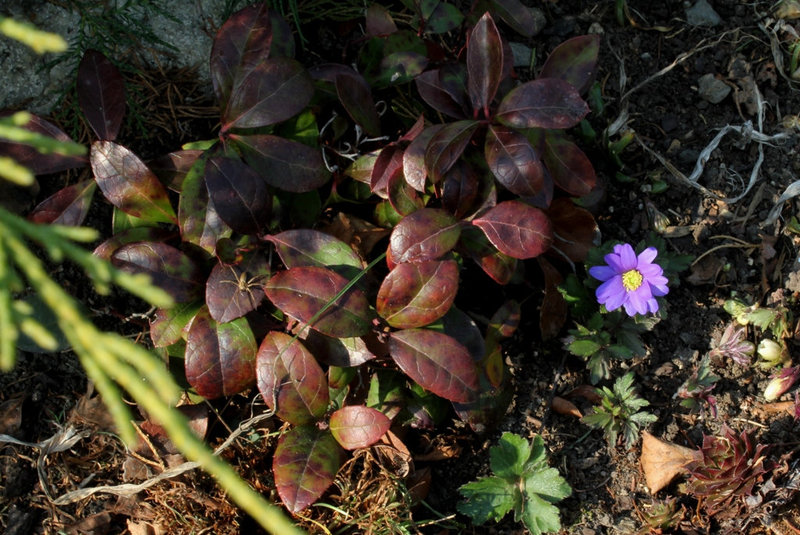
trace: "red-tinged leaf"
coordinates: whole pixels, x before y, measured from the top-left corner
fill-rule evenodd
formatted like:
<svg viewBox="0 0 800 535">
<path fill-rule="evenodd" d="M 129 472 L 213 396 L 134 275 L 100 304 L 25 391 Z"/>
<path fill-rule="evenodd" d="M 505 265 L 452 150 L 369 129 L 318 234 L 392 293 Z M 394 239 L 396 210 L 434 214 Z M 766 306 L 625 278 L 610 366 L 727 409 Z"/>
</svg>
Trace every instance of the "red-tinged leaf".
<svg viewBox="0 0 800 535">
<path fill-rule="evenodd" d="M 253 254 L 247 261 L 236 265 L 218 263 L 214 266 L 206 283 L 206 301 L 212 318 L 219 322 L 224 323 L 243 316 L 257 308 L 265 296 L 263 289 L 263 285 L 269 272 L 266 259 L 257 254 Z"/>
<path fill-rule="evenodd" d="M 489 168 L 500 183 L 511 192 L 522 197 L 532 197 L 541 192 L 544 186 L 545 174 L 541 158 L 525 136 L 511 128 L 500 125 L 490 125 L 486 136 L 485 155 Z"/>
<path fill-rule="evenodd" d="M 520 323 L 521 315 L 521 308 L 519 303 L 514 300 L 506 300 L 503 304 L 493 315 L 489 322 L 489 326 L 487 330 L 487 340 L 492 339 L 495 341 L 505 338 L 511 337 L 518 327 Z"/>
<path fill-rule="evenodd" d="M 369 407 L 358 405 L 350 405 L 335 411 L 330 418 L 330 431 L 339 444 L 345 449 L 350 450 L 369 447 L 380 439 L 389 429 L 391 425 L 391 420 L 378 410 Z"/>
<path fill-rule="evenodd" d="M 504 97 L 497 110 L 495 117 L 498 121 L 508 126 L 519 128 L 532 128 L 565 129 L 577 125 L 589 112 L 589 107 L 574 87 L 566 81 L 555 78 L 543 78 L 524 83 L 511 91 Z"/>
<path fill-rule="evenodd" d="M 500 34 L 490 14 L 486 12 L 479 20 L 470 33 L 467 50 L 468 90 L 474 112 L 483 111 L 486 118 L 490 118 L 489 105 L 495 97 L 502 76 L 503 58 L 503 46 Z"/>
<path fill-rule="evenodd" d="M 441 188 L 441 198 L 443 207 L 458 218 L 462 218 L 474 212 L 479 206 L 479 196 L 481 192 L 481 185 L 475 169 L 464 161 L 459 159 L 444 176 Z"/>
<path fill-rule="evenodd" d="M 115 140 L 122 124 L 126 105 L 124 81 L 121 74 L 108 58 L 98 51 L 89 49 L 85 52 L 78 67 L 76 91 L 79 105 L 90 126 L 100 140 L 107 141 Z"/>
<path fill-rule="evenodd" d="M 598 232 L 596 221 L 590 212 L 583 208 L 576 206 L 570 198 L 563 197 L 553 201 L 547 213 L 553 225 L 554 231 L 554 240 L 553 247 L 556 248 L 574 262 L 583 262 L 586 258 L 590 249 L 594 247 Z"/>
<path fill-rule="evenodd" d="M 166 189 L 156 177 L 138 157 L 128 149 L 111 141 L 97 141 L 92 144 L 90 158 L 94 177 L 105 197 L 115 206 L 127 214 L 154 222 L 177 223 L 177 218 L 169 200 Z"/>
<path fill-rule="evenodd" d="M 288 268 L 314 266 L 322 267 L 345 266 L 353 268 L 359 271 L 364 267 L 362 261 L 352 248 L 345 242 L 329 234 L 311 229 L 288 230 L 275 235 L 264 237 L 273 244 L 284 265 Z"/>
<path fill-rule="evenodd" d="M 456 340 L 467 349 L 473 361 L 478 362 L 482 360 L 486 352 L 486 347 L 482 333 L 473 319 L 455 306 L 452 306 L 442 319 L 441 323 L 444 334 L 445 334 Z"/>
<path fill-rule="evenodd" d="M 578 197 L 584 196 L 591 192 L 596 183 L 596 175 L 590 160 L 580 148 L 559 132 L 547 131 L 545 135 L 545 149 L 543 157 L 546 166 L 556 185 L 571 195 Z"/>
<path fill-rule="evenodd" d="M 466 106 L 466 96 L 459 94 L 456 98 L 448 91 L 441 80 L 441 71 L 438 69 L 423 72 L 415 78 L 415 83 L 418 91 L 423 100 L 430 106 L 436 110 L 450 117 L 457 119 L 463 119 L 467 117 Z"/>
<path fill-rule="evenodd" d="M 205 169 L 205 181 L 209 196 L 219 217 L 235 231 L 244 234 L 261 234 L 268 225 L 271 215 L 272 197 L 262 176 L 251 167 L 237 159 L 218 156 L 209 159 Z"/>
<path fill-rule="evenodd" d="M 329 401 L 329 393 L 327 380 L 325 374 L 311 353 L 300 342 L 287 334 L 272 330 L 264 339 L 260 345 L 256 359 L 256 375 L 258 388 L 268 406 L 276 410 L 276 414 L 284 420 L 297 425 L 313 422 L 325 414 Z"/>
<path fill-rule="evenodd" d="M 202 306 L 201 301 L 192 301 L 194 302 L 180 303 L 168 309 L 158 309 L 150 322 L 150 336 L 154 346 L 158 348 L 167 347 L 181 340 L 188 325 L 198 312 Z"/>
<path fill-rule="evenodd" d="M 246 319 L 242 318 L 226 323 L 220 324 L 211 318 L 207 309 L 202 308 L 193 319 L 188 330 L 185 355 L 185 367 L 186 379 L 198 394 L 209 400 L 239 393 L 253 386 L 255 382 L 256 341 Z"/>
<path fill-rule="evenodd" d="M 402 169 L 403 163 L 403 150 L 397 143 L 390 143 L 381 150 L 373 166 L 370 177 L 370 188 L 372 192 L 384 199 L 388 198 L 388 194 L 387 190 L 390 177 L 399 169 Z"/>
<path fill-rule="evenodd" d="M 58 224 L 72 226 L 81 226 L 88 212 L 96 186 L 96 182 L 92 180 L 86 180 L 61 189 L 43 201 L 29 214 L 28 219 L 37 223 Z"/>
<path fill-rule="evenodd" d="M 330 174 L 325 165 L 320 151 L 302 143 L 273 135 L 263 134 L 259 135 L 232 135 L 228 136 L 241 148 L 245 162 L 259 173 L 266 183 L 281 190 L 300 193 L 316 190 L 329 180 Z"/>
<path fill-rule="evenodd" d="M 110 261 L 113 254 L 116 250 L 125 245 L 137 242 L 165 242 L 172 238 L 176 237 L 176 233 L 165 228 L 149 227 L 135 227 L 116 233 L 96 247 L 93 253 L 97 257 Z"/>
<path fill-rule="evenodd" d="M 0 139 L 0 156 L 6 156 L 29 169 L 36 175 L 49 174 L 84 166 L 89 164 L 85 156 L 68 156 L 54 153 L 42 154 L 35 148 L 27 144 L 8 142 Z M 38 116 L 31 114 L 29 121 L 21 128 L 53 138 L 59 141 L 72 141 L 70 137 L 55 125 Z M 0 113 L 0 116 L 4 116 L 8 113 Z"/>
<path fill-rule="evenodd" d="M 461 224 L 457 219 L 442 210 L 429 208 L 423 208 L 403 218 L 395 227 L 392 232 L 389 245 L 391 260 L 397 264 L 409 262 L 415 262 L 438 259 L 451 250 L 457 242 L 461 231 Z"/>
<path fill-rule="evenodd" d="M 244 8 L 230 16 L 220 28 L 215 37 L 211 53 L 210 68 L 213 88 L 222 109 L 226 106 L 236 83 L 242 79 L 269 56 L 273 38 L 267 3 L 259 3 Z"/>
<path fill-rule="evenodd" d="M 313 330 L 308 332 L 304 341 L 305 345 L 319 361 L 331 366 L 345 368 L 356 367 L 376 357 L 362 337 L 342 338 L 333 338 Z"/>
<path fill-rule="evenodd" d="M 364 293 L 356 287 L 349 288 L 339 299 L 334 299 L 339 292 L 343 290 L 349 281 L 332 270 L 319 267 L 296 267 L 276 274 L 268 282 L 265 289 L 267 296 L 275 306 L 290 316 L 306 324 L 324 308 L 325 310 L 313 324 L 312 328 L 330 336 L 341 338 L 360 336 L 370 332 L 373 316 Z"/>
<path fill-rule="evenodd" d="M 494 346 L 490 353 L 487 355 L 483 364 L 486 376 L 492 387 L 497 388 L 501 386 L 505 378 L 505 366 L 503 360 L 503 352 L 501 347 L 499 344 Z"/>
<path fill-rule="evenodd" d="M 183 180 L 178 209 L 178 223 L 183 241 L 189 242 L 202 248 L 211 254 L 215 253 L 217 241 L 232 234 L 232 229 L 221 219 L 209 197 L 205 179 L 207 161 L 204 157 L 196 161 Z"/>
<path fill-rule="evenodd" d="M 479 217 L 473 220 L 473 224 L 481 228 L 489 240 L 500 252 L 517 259 L 524 259 L 536 257 L 550 248 L 553 238 L 552 223 L 543 211 L 519 201 L 512 200 L 502 202 Z"/>
<path fill-rule="evenodd" d="M 403 153 L 403 175 L 407 183 L 418 192 L 425 192 L 425 184 L 427 176 L 427 171 L 425 167 L 424 158 L 428 144 L 434 135 L 441 129 L 442 125 L 437 124 L 430 127 L 426 128 L 412 140 Z"/>
<path fill-rule="evenodd" d="M 370 36 L 383 36 L 391 34 L 397 31 L 397 27 L 393 20 L 391 15 L 386 8 L 378 4 L 372 4 L 366 8 L 366 34 Z"/>
<path fill-rule="evenodd" d="M 460 242 L 467 254 L 480 266 L 483 271 L 499 284 L 504 285 L 510 282 L 517 268 L 518 260 L 500 252 L 489 242 L 485 234 L 479 229 L 475 227 L 468 227 L 463 230 Z"/>
<path fill-rule="evenodd" d="M 389 349 L 391 357 L 404 373 L 424 388 L 439 396 L 451 401 L 466 402 L 476 398 L 479 387 L 476 366 L 468 350 L 452 337 L 436 331 L 424 329 L 407 329 L 391 333 L 389 340 Z"/>
<path fill-rule="evenodd" d="M 542 338 L 546 340 L 554 338 L 558 335 L 567 319 L 568 311 L 567 303 L 558 288 L 563 281 L 563 277 L 555 267 L 543 257 L 539 257 L 537 260 L 544 275 L 545 284 L 544 295 L 539 315 Z"/>
<path fill-rule="evenodd" d="M 271 125 L 286 120 L 302 111 L 312 98 L 314 90 L 312 79 L 303 66 L 294 59 L 281 57 L 268 59 L 254 67 L 234 90 L 223 114 L 223 133 L 232 128 L 257 128 Z"/>
<path fill-rule="evenodd" d="M 353 121 L 364 129 L 366 133 L 372 136 L 377 136 L 381 134 L 380 121 L 370 90 L 369 86 L 362 76 L 354 71 L 345 74 L 341 74 L 335 77 L 335 86 L 338 97 L 344 108 Z"/>
<path fill-rule="evenodd" d="M 548 57 L 540 73 L 538 78 L 557 78 L 567 81 L 577 89 L 580 94 L 585 93 L 594 81 L 596 74 L 596 67 L 598 58 L 600 39 L 599 35 L 584 35 L 575 37 L 563 42 L 554 49 Z"/>
<path fill-rule="evenodd" d="M 153 284 L 163 289 L 172 296 L 176 303 L 188 302 L 202 296 L 202 287 L 200 283 L 203 279 L 202 271 L 189 257 L 179 250 L 164 243 L 146 242 L 136 242 L 121 246 L 111 256 L 112 265 L 131 273 L 143 273 L 149 276 Z"/>
<path fill-rule="evenodd" d="M 336 474 L 344 462 L 344 451 L 329 431 L 322 431 L 311 425 L 294 428 L 280 436 L 273 458 L 273 471 L 276 489 L 281 500 L 290 512 L 298 513 L 312 504 L 322 495 L 333 482 Z"/>
<path fill-rule="evenodd" d="M 537 23 L 531 12 L 531 9 L 518 0 L 492 0 L 492 12 L 497 15 L 516 32 L 526 37 L 533 37 L 535 29 L 537 28 Z"/>
<path fill-rule="evenodd" d="M 398 167 L 388 181 L 387 188 L 388 200 L 397 213 L 401 215 L 407 215 L 425 206 L 425 202 L 408 183 L 403 175 L 403 169 Z"/>
<path fill-rule="evenodd" d="M 377 296 L 376 305 L 377 312 L 393 327 L 401 329 L 420 327 L 430 324 L 443 316 L 448 311 L 454 300 L 457 293 L 459 273 L 457 263 L 451 260 L 399 264 L 389 273 L 382 283 Z"/>
<path fill-rule="evenodd" d="M 447 124 L 436 133 L 428 144 L 425 156 L 425 165 L 432 183 L 438 183 L 463 153 L 480 123 L 472 120 L 464 120 Z"/>
<path fill-rule="evenodd" d="M 178 193 L 181 192 L 184 179 L 194 165 L 205 151 L 197 149 L 192 149 L 188 150 L 181 150 L 172 152 L 148 162 L 148 166 L 163 184 L 167 185 L 168 189 Z"/>
</svg>

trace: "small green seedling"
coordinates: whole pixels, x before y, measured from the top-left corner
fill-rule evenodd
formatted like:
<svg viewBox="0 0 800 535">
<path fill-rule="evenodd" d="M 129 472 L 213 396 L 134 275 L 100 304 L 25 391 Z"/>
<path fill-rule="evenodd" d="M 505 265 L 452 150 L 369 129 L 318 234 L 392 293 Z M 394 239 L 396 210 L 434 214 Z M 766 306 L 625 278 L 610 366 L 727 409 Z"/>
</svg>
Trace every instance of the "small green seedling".
<svg viewBox="0 0 800 535">
<path fill-rule="evenodd" d="M 532 444 L 524 438 L 512 433 L 504 433 L 496 446 L 490 447 L 490 465 L 494 475 L 480 478 L 461 487 L 459 491 L 465 499 L 457 505 L 458 511 L 470 517 L 475 524 L 480 525 L 490 520 L 499 521 L 513 508 L 515 521 L 521 521 L 535 535 L 561 530 L 559 511 L 554 504 L 571 494 L 572 490 L 556 469 L 549 466 L 542 436 L 535 435 Z"/>
</svg>

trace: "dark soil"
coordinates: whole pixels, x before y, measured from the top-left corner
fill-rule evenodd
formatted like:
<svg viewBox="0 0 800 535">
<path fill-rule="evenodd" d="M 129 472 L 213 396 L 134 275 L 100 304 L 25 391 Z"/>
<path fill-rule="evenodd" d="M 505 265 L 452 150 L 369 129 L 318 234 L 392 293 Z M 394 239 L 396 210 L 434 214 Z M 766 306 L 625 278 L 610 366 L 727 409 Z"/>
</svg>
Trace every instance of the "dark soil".
<svg viewBox="0 0 800 535">
<path fill-rule="evenodd" d="M 683 1 L 629 2 L 630 20 L 621 27 L 615 18 L 614 3 L 559 0 L 540 5 L 548 20 L 544 30 L 528 43 L 536 50 L 538 66 L 554 46 L 575 35 L 602 33 L 599 75 L 606 110 L 589 118 L 599 134 L 627 110 L 625 128 L 686 175 L 690 174 L 700 153 L 723 127 L 751 121 L 758 127 L 751 82 L 764 99 L 763 134 L 788 133 L 788 137 L 764 147 L 765 159 L 755 185 L 738 203 L 725 203 L 675 177 L 636 141 L 619 155 L 625 167 L 619 168 L 600 141 L 587 148 L 606 191 L 593 209 L 603 238 L 636 244 L 651 231 L 653 208 L 670 219 L 664 235 L 670 250 L 699 257 L 713 249 L 670 289 L 665 319 L 645 336 L 648 355 L 614 365 L 614 377 L 633 370 L 640 393 L 659 420 L 647 429 L 656 437 L 696 449 L 707 435 L 720 435 L 724 423 L 737 431 L 751 431 L 757 443 L 772 445 L 768 458 L 781 467 L 774 480 L 779 487 L 798 472 L 798 422 L 762 399 L 770 372 L 726 362 L 714 363 L 713 372 L 722 377 L 715 389 L 717 416 L 692 414 L 674 396 L 731 320 L 721 305 L 735 293 L 750 302 L 782 302 L 800 316 L 796 303 L 800 286 L 797 278 L 798 238 L 784 229 L 797 207 L 791 200 L 774 226 L 764 223 L 777 198 L 794 179 L 800 164 L 796 156 L 797 128 L 790 118 L 800 111 L 800 94 L 782 74 L 771 49 L 767 15 L 773 2 L 712 1 L 722 21 L 714 27 L 688 25 Z M 675 495 L 686 512 L 677 533 L 799 533 L 800 517 L 796 492 L 766 494 L 767 502 L 746 504 L 732 520 L 708 517 L 673 483 L 654 498 L 646 487 L 640 464 L 640 442 L 629 451 L 608 445 L 602 433 L 550 408 L 551 399 L 589 382 L 584 361 L 567 353 L 559 337 L 543 342 L 539 334 L 538 295 L 526 301 L 522 324 L 506 351 L 516 393 L 509 411 L 496 428 L 479 437 L 456 420 L 435 434 L 408 438 L 415 456 L 437 451 L 444 460 L 416 462 L 432 469 L 432 484 L 425 502 L 448 519 L 421 530 L 427 533 L 523 533 L 509 517 L 498 525 L 473 527 L 454 511 L 460 485 L 489 473 L 488 449 L 505 430 L 525 436 L 542 435 L 555 465 L 573 488 L 573 495 L 559 504 L 565 534 L 634 534 L 643 527 L 643 514 L 655 500 Z M 124 480 L 126 455 L 94 398 L 86 394 L 86 379 L 72 356 L 22 354 L 14 372 L 0 376 L 0 432 L 28 442 L 41 442 L 69 424 L 87 431 L 87 437 L 68 450 L 46 457 L 40 482 L 36 448 L 7 445 L 0 452 L 0 525 L 6 534 L 53 533 L 155 533 L 153 525 L 172 533 L 257 533 L 204 475 L 191 473 L 138 494 L 138 499 L 102 495 L 58 508 L 48 501 L 41 483 L 55 496 L 83 485 L 118 484 Z M 756 143 L 742 144 L 733 133 L 712 154 L 699 183 L 719 197 L 735 197 L 742 193 L 758 154 Z M 226 455 L 259 490 L 270 496 L 270 441 L 239 441 Z M 222 442 L 226 429 L 248 415 L 253 395 L 210 407 L 219 413 L 210 419 L 210 443 Z M 698 79 L 710 73 L 733 89 L 727 97 L 713 105 L 698 94 Z M 120 322 L 111 310 L 125 310 L 125 302 L 93 307 L 100 323 L 114 329 Z M 386 477 L 367 459 L 358 459 L 347 470 L 351 483 L 368 472 L 376 478 Z M 429 509 L 420 507 L 413 513 L 416 521 L 435 517 Z M 341 482 L 340 494 L 365 492 Z M 144 331 L 134 321 L 125 333 L 134 336 Z M 585 414 L 592 404 L 576 397 L 578 408 Z M 532 264 L 528 272 L 536 279 L 538 269 Z M 321 532 L 312 521 L 303 526 Z M 509 40 L 518 37 L 503 27 Z"/>
</svg>

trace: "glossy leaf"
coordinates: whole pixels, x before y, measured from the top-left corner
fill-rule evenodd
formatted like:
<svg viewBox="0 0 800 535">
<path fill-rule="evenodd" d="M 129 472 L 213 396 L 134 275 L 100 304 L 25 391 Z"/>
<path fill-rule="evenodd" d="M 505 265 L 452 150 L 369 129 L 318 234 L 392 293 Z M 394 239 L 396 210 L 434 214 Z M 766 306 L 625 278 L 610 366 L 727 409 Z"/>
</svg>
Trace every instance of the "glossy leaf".
<svg viewBox="0 0 800 535">
<path fill-rule="evenodd" d="M 90 160 L 95 179 L 104 195 L 113 205 L 128 214 L 154 222 L 177 223 L 177 218 L 171 205 L 165 188 L 139 157 L 128 149 L 111 141 L 95 141 L 91 147 Z"/>
<path fill-rule="evenodd" d="M 333 299 L 348 284 L 348 280 L 331 270 L 320 267 L 296 267 L 276 274 L 268 282 L 265 289 L 267 296 L 275 306 L 288 315 L 304 323 L 308 323 L 320 310 L 327 307 L 318 319 L 313 323 L 312 328 L 330 336 L 344 338 L 364 335 L 370 331 L 373 316 L 364 293 L 356 287 L 349 288 L 339 299 Z"/>
<path fill-rule="evenodd" d="M 490 118 L 489 106 L 496 94 L 502 76 L 503 58 L 503 46 L 500 34 L 490 14 L 486 12 L 479 20 L 471 31 L 467 45 L 468 90 L 474 112 L 483 111 L 486 118 Z"/>
<path fill-rule="evenodd" d="M 202 272 L 199 268 L 189 257 L 179 250 L 167 244 L 152 242 L 135 242 L 121 247 L 114 252 L 111 258 L 112 264 L 119 268 L 132 273 L 143 273 L 149 276 L 153 284 L 160 287 L 170 294 L 176 303 L 188 302 L 203 295 L 200 283 L 203 279 Z"/>
<path fill-rule="evenodd" d="M 415 78 L 415 84 L 420 95 L 427 104 L 436 110 L 450 117 L 457 119 L 465 119 L 468 115 L 466 109 L 466 92 L 457 92 L 455 96 L 447 89 L 449 89 L 441 79 L 443 75 L 441 70 L 436 69 L 423 72 Z"/>
<path fill-rule="evenodd" d="M 368 447 L 378 441 L 389 429 L 391 425 L 391 420 L 378 410 L 362 405 L 350 405 L 342 408 L 332 413 L 330 419 L 330 431 L 339 444 L 345 449 L 350 450 Z"/>
<path fill-rule="evenodd" d="M 204 151 L 197 149 L 184 150 L 174 151 L 148 162 L 148 166 L 159 179 L 164 184 L 171 190 L 180 193 L 182 189 L 183 180 L 197 161 L 203 155 Z"/>
<path fill-rule="evenodd" d="M 228 136 L 241 148 L 245 162 L 259 173 L 266 183 L 281 190 L 298 193 L 312 191 L 324 185 L 330 179 L 330 174 L 325 165 L 320 150 L 287 138 L 264 134 L 258 135 L 232 135 Z"/>
<path fill-rule="evenodd" d="M 539 75 L 539 78 L 557 78 L 567 81 L 577 89 L 580 94 L 585 93 L 594 81 L 596 74 L 596 67 L 598 58 L 600 39 L 599 35 L 584 35 L 575 37 L 563 42 L 554 49 L 546 60 Z"/>
<path fill-rule="evenodd" d="M 58 224 L 72 226 L 80 226 L 86 217 L 96 188 L 96 181 L 86 180 L 61 189 L 43 201 L 29 214 L 28 219 L 37 223 Z"/>
<path fill-rule="evenodd" d="M 310 76 L 301 64 L 294 59 L 281 57 L 269 59 L 255 66 L 234 90 L 223 114 L 223 133 L 232 128 L 257 128 L 271 125 L 285 120 L 299 113 L 311 100 L 314 90 L 313 83 Z"/>
<path fill-rule="evenodd" d="M 391 235 L 389 248 L 392 261 L 398 264 L 408 262 L 415 262 L 438 259 L 451 250 L 457 242 L 461 231 L 461 225 L 459 221 L 442 210 L 429 208 L 424 208 L 404 217 L 394 228 Z"/>
<path fill-rule="evenodd" d="M 255 382 L 256 341 L 246 319 L 242 318 L 226 323 L 221 324 L 212 319 L 207 309 L 203 307 L 193 319 L 188 329 L 185 356 L 185 369 L 187 382 L 204 398 L 213 399 L 238 393 L 250 388 Z"/>
<path fill-rule="evenodd" d="M 425 206 L 425 201 L 408 183 L 403 175 L 403 169 L 398 167 L 389 179 L 387 186 L 387 191 L 388 199 L 394 209 L 401 215 L 407 215 Z"/>
<path fill-rule="evenodd" d="M 491 0 L 492 7 L 491 12 L 497 15 L 516 32 L 526 37 L 533 37 L 537 25 L 536 21 L 531 13 L 531 9 L 525 5 L 519 0 Z"/>
<path fill-rule="evenodd" d="M 596 175 L 591 162 L 582 150 L 560 132 L 546 131 L 545 136 L 545 147 L 543 158 L 555 184 L 573 196 L 580 197 L 588 194 L 596 184 Z"/>
<path fill-rule="evenodd" d="M 263 289 L 263 285 L 269 272 L 266 259 L 254 253 L 249 262 L 234 265 L 218 263 L 213 267 L 206 284 L 206 302 L 209 308 L 210 314 L 217 322 L 224 323 L 243 316 L 257 308 L 265 296 Z"/>
<path fill-rule="evenodd" d="M 486 136 L 485 155 L 489 168 L 500 183 L 511 192 L 522 197 L 531 197 L 536 195 L 544 188 L 545 173 L 543 165 L 539 155 L 525 136 L 510 128 L 500 125 L 490 125 Z"/>
<path fill-rule="evenodd" d="M 517 259 L 533 258 L 543 253 L 551 246 L 553 238 L 552 225 L 549 219 L 543 211 L 519 201 L 513 200 L 502 202 L 479 217 L 473 220 L 473 224 L 481 228 L 489 240 L 500 252 Z"/>
<path fill-rule="evenodd" d="M 503 285 L 508 284 L 511 280 L 516 270 L 518 262 L 516 258 L 513 258 L 499 251 L 489 242 L 487 237 L 481 230 L 476 227 L 467 227 L 462 233 L 460 244 L 465 248 L 468 255 L 480 266 L 482 270 L 496 282 Z"/>
<path fill-rule="evenodd" d="M 377 136 L 381 134 L 380 121 L 370 90 L 369 86 L 362 76 L 354 71 L 345 74 L 341 74 L 335 77 L 335 86 L 338 97 L 345 110 L 354 122 L 363 128 L 366 133 L 372 136 Z"/>
<path fill-rule="evenodd" d="M 90 126 L 100 140 L 109 141 L 115 140 L 121 127 L 126 105 L 124 81 L 121 74 L 108 58 L 98 51 L 89 49 L 85 52 L 78 67 L 76 90 L 79 105 Z"/>
<path fill-rule="evenodd" d="M 459 272 L 457 263 L 451 259 L 444 261 L 431 261 L 399 264 L 389 273 L 382 283 L 377 296 L 376 305 L 377 312 L 393 327 L 402 329 L 420 327 L 430 324 L 443 316 L 453 303 L 458 289 Z"/>
<path fill-rule="evenodd" d="M 359 271 L 363 268 L 363 262 L 351 247 L 343 241 L 329 234 L 320 231 L 309 229 L 298 229 L 285 231 L 263 238 L 273 243 L 284 265 L 288 268 L 313 266 L 324 267 L 347 266 Z"/>
<path fill-rule="evenodd" d="M 201 308 L 202 304 L 199 300 L 191 302 L 179 303 L 168 309 L 157 309 L 150 323 L 150 336 L 154 346 L 158 348 L 166 347 L 178 342 L 184 336 L 184 332 L 186 328 Z"/>
<path fill-rule="evenodd" d="M 369 184 L 372 192 L 384 199 L 388 198 L 388 188 L 389 180 L 397 171 L 402 169 L 403 163 L 403 149 L 396 143 L 390 143 L 380 151 L 371 171 L 370 180 Z"/>
<path fill-rule="evenodd" d="M 574 262 L 583 262 L 591 249 L 595 246 L 595 241 L 599 232 L 594 218 L 588 210 L 577 206 L 570 198 L 559 198 L 554 200 L 547 212 L 554 229 L 554 240 L 553 247 L 556 248 Z"/>
<path fill-rule="evenodd" d="M 208 189 L 206 185 L 205 176 L 207 161 L 204 157 L 196 161 L 184 178 L 178 208 L 178 219 L 182 240 L 201 247 L 209 253 L 214 254 L 218 240 L 231 234 L 232 230 L 220 217 L 213 204 L 209 199 Z"/>
<path fill-rule="evenodd" d="M 276 489 L 282 501 L 290 512 L 298 513 L 312 504 L 322 495 L 333 482 L 336 474 L 343 463 L 345 453 L 329 431 L 321 431 L 313 425 L 292 428 L 280 436 L 273 458 L 273 471 Z"/>
<path fill-rule="evenodd" d="M 236 82 L 245 78 L 254 68 L 268 57 L 273 38 L 268 6 L 265 2 L 248 6 L 230 16 L 223 24 L 215 36 L 211 53 L 210 66 L 212 85 L 218 101 L 223 109 L 227 104 Z"/>
<path fill-rule="evenodd" d="M 429 142 L 425 155 L 425 165 L 432 183 L 438 183 L 463 153 L 480 123 L 472 120 L 464 120 L 447 124 L 438 131 Z"/>
<path fill-rule="evenodd" d="M 327 336 L 317 331 L 312 330 L 307 333 L 304 342 L 305 346 L 313 353 L 317 360 L 330 366 L 347 368 L 356 367 L 376 357 L 362 337 L 338 338 Z"/>
<path fill-rule="evenodd" d="M 272 330 L 264 339 L 259 347 L 256 359 L 256 372 L 258 388 L 268 406 L 276 410 L 276 414 L 284 420 L 299 425 L 312 422 L 325 414 L 329 401 L 328 385 L 325 374 L 311 353 L 300 342 L 287 334 Z"/>
<path fill-rule="evenodd" d="M 164 242 L 175 236 L 175 232 L 163 228 L 151 227 L 135 227 L 115 234 L 104 241 L 94 249 L 93 254 L 98 257 L 110 261 L 113 253 L 121 247 L 125 245 L 137 242 Z"/>
<path fill-rule="evenodd" d="M 215 156 L 208 161 L 205 171 L 205 181 L 209 196 L 219 217 L 235 231 L 245 234 L 262 233 L 267 226 L 271 215 L 272 197 L 262 176 L 253 169 L 237 159 Z"/>
<path fill-rule="evenodd" d="M 574 87 L 566 81 L 555 78 L 542 78 L 525 83 L 511 90 L 502 100 L 495 115 L 496 120 L 506 125 L 517 128 L 533 128 L 564 129 L 577 125 L 589 112 L 588 106 Z"/>
<path fill-rule="evenodd" d="M 424 388 L 443 398 L 453 401 L 466 402 L 475 398 L 479 387 L 475 363 L 466 348 L 450 336 L 436 331 L 424 329 L 407 329 L 391 333 L 389 340 L 389 348 L 391 357 L 404 373 Z"/>
<path fill-rule="evenodd" d="M 424 192 L 426 188 L 427 171 L 425 167 L 424 158 L 428 144 L 434 135 L 440 130 L 443 125 L 437 125 L 426 128 L 410 142 L 404 151 L 402 157 L 403 171 L 403 175 L 407 183 L 418 192 Z"/>
<path fill-rule="evenodd" d="M 85 156 L 68 156 L 56 153 L 42 154 L 35 148 L 27 144 L 10 142 L 0 139 L 0 155 L 9 157 L 30 170 L 36 175 L 55 173 L 65 170 L 85 166 L 88 162 Z M 28 122 L 20 127 L 26 130 L 53 138 L 59 141 L 72 141 L 70 137 L 55 125 L 37 115 L 31 114 Z M 0 112 L 0 116 L 5 115 Z"/>
</svg>

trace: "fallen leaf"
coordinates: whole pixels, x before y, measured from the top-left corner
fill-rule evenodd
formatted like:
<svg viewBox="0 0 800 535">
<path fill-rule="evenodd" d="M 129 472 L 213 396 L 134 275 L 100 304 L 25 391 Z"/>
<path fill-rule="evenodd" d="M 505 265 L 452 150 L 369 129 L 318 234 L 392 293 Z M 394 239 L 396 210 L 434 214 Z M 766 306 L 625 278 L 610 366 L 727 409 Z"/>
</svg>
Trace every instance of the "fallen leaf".
<svg viewBox="0 0 800 535">
<path fill-rule="evenodd" d="M 596 388 L 586 384 L 582 384 L 574 388 L 566 394 L 566 397 L 571 398 L 578 397 L 582 397 L 591 403 L 596 405 L 601 403 L 602 397 L 597 392 Z"/>
<path fill-rule="evenodd" d="M 570 401 L 564 398 L 555 395 L 551 403 L 552 409 L 556 412 L 563 415 L 570 415 L 579 419 L 583 416 L 580 410 Z"/>
<path fill-rule="evenodd" d="M 107 512 L 103 512 L 94 514 L 78 520 L 74 523 L 64 528 L 65 532 L 71 535 L 103 535 L 110 532 L 111 526 L 111 515 Z"/>
<path fill-rule="evenodd" d="M 716 256 L 711 255 L 707 255 L 691 266 L 691 273 L 686 279 L 691 285 L 713 284 L 716 280 L 717 276 L 723 267 L 723 261 Z"/>
<path fill-rule="evenodd" d="M 687 473 L 686 466 L 691 462 L 698 459 L 701 455 L 698 451 L 658 439 L 646 431 L 642 432 L 642 445 L 641 462 L 646 482 L 651 494 L 655 494 L 668 485 L 676 475 Z"/>
<path fill-rule="evenodd" d="M 24 394 L 17 394 L 0 405 L 0 434 L 15 435 L 21 426 L 22 410 L 22 405 L 25 398 Z"/>
</svg>

